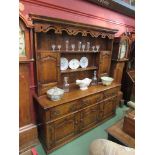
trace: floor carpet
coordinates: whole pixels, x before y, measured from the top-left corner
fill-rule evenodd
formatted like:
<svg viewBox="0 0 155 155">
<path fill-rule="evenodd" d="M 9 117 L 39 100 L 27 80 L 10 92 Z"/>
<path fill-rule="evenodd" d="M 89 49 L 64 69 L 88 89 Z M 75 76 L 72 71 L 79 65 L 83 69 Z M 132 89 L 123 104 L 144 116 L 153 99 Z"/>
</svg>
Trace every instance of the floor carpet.
<svg viewBox="0 0 155 155">
<path fill-rule="evenodd" d="M 101 125 L 95 128 L 83 135 L 67 144 L 53 152 L 48 155 L 88 155 L 89 151 L 89 146 L 93 140 L 100 138 L 104 138 L 107 139 L 107 134 L 105 130 L 105 129 L 109 127 L 113 124 L 115 123 L 123 117 L 124 113 L 128 108 L 125 106 L 121 107 L 123 108 L 118 107 L 116 111 L 116 116 L 111 119 L 107 121 Z M 42 146 L 43 145 L 37 145 L 36 148 L 38 152 L 39 155 L 46 155 L 46 154 Z"/>
</svg>

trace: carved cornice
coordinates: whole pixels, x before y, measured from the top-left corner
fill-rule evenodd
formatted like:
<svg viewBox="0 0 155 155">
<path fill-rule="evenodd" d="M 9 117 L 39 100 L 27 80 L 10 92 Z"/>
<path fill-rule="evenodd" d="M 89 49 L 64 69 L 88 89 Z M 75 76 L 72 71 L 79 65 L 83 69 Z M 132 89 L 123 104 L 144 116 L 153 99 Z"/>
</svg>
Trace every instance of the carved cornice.
<svg viewBox="0 0 155 155">
<path fill-rule="evenodd" d="M 65 31 L 69 34 L 67 35 L 72 35 L 74 36 L 80 33 L 83 35 L 81 36 L 87 36 L 89 34 L 92 36 L 90 37 L 94 37 L 96 38 L 100 36 L 101 36 L 101 38 L 109 37 L 107 38 L 112 39 L 114 38 L 114 32 L 110 33 L 111 32 L 97 31 L 89 29 L 85 29 L 80 27 L 74 27 L 66 25 L 56 24 L 40 24 L 36 23 L 34 27 L 35 32 L 47 32 L 51 30 L 55 30 L 53 31 L 57 34 L 62 34 L 63 31 Z"/>
</svg>

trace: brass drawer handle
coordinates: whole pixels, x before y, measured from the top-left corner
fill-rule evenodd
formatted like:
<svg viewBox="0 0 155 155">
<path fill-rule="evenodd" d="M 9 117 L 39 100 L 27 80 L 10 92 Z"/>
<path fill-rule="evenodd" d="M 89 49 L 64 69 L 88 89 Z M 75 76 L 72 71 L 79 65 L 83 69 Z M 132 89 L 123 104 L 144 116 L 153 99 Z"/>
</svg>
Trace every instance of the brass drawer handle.
<svg viewBox="0 0 155 155">
<path fill-rule="evenodd" d="M 76 109 L 76 105 L 75 104 L 71 106 L 69 110 L 71 112 L 75 111 Z"/>
<path fill-rule="evenodd" d="M 60 115 L 60 111 L 56 110 L 51 113 L 56 116 Z"/>
<path fill-rule="evenodd" d="M 79 124 L 78 123 L 78 121 L 75 121 L 75 125 Z"/>
<path fill-rule="evenodd" d="M 91 109 L 91 112 L 96 112 L 98 110 L 94 109 Z"/>
<path fill-rule="evenodd" d="M 83 122 L 83 119 L 81 117 L 80 121 Z"/>
</svg>

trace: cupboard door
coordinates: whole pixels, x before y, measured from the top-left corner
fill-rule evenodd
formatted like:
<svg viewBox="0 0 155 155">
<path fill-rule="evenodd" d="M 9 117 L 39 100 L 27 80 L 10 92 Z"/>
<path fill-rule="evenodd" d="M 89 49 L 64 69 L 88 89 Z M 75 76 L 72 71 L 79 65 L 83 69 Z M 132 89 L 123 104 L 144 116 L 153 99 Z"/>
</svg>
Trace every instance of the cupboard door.
<svg viewBox="0 0 155 155">
<path fill-rule="evenodd" d="M 115 114 L 117 100 L 117 96 L 112 98 L 111 99 L 105 100 L 103 105 L 104 117 L 105 118 L 112 116 L 114 114 Z"/>
<path fill-rule="evenodd" d="M 43 94 L 50 88 L 57 85 L 59 81 L 60 77 L 60 66 L 59 53 L 53 52 L 49 52 L 43 51 L 45 52 L 38 52 L 37 57 L 37 64 L 38 68 L 37 69 L 38 85 L 38 94 L 41 95 Z"/>
<path fill-rule="evenodd" d="M 111 51 L 101 51 L 100 54 L 100 58 L 99 63 L 100 61 L 99 66 L 99 74 L 98 72 L 99 77 L 103 76 L 110 73 L 109 72 L 109 71 L 111 63 Z"/>
<path fill-rule="evenodd" d="M 56 146 L 60 144 L 64 143 L 68 140 L 69 140 L 73 137 L 74 137 L 78 130 L 78 114 L 72 114 L 68 116 L 60 119 L 47 125 L 47 141 L 48 147 L 51 147 Z"/>
<path fill-rule="evenodd" d="M 98 104 L 96 105 L 94 105 L 85 109 L 82 111 L 81 112 L 81 128 L 82 132 L 84 130 L 86 130 L 96 125 L 98 121 L 98 111 L 99 107 Z"/>
</svg>

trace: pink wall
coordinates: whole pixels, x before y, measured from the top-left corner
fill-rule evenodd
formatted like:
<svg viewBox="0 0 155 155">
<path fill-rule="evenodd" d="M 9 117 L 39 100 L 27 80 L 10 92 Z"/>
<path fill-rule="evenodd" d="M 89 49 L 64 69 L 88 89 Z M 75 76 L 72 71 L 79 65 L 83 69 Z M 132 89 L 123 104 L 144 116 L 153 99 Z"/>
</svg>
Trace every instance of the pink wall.
<svg viewBox="0 0 155 155">
<path fill-rule="evenodd" d="M 24 5 L 24 9 L 22 13 L 25 15 L 32 14 L 34 14 L 46 16 L 57 18 L 64 19 L 81 23 L 111 28 L 119 30 L 116 36 L 118 36 L 121 34 L 128 28 L 129 31 L 133 31 L 135 27 L 135 19 L 129 17 L 121 14 L 93 4 L 86 0 L 21 0 L 20 2 Z"/>
</svg>

